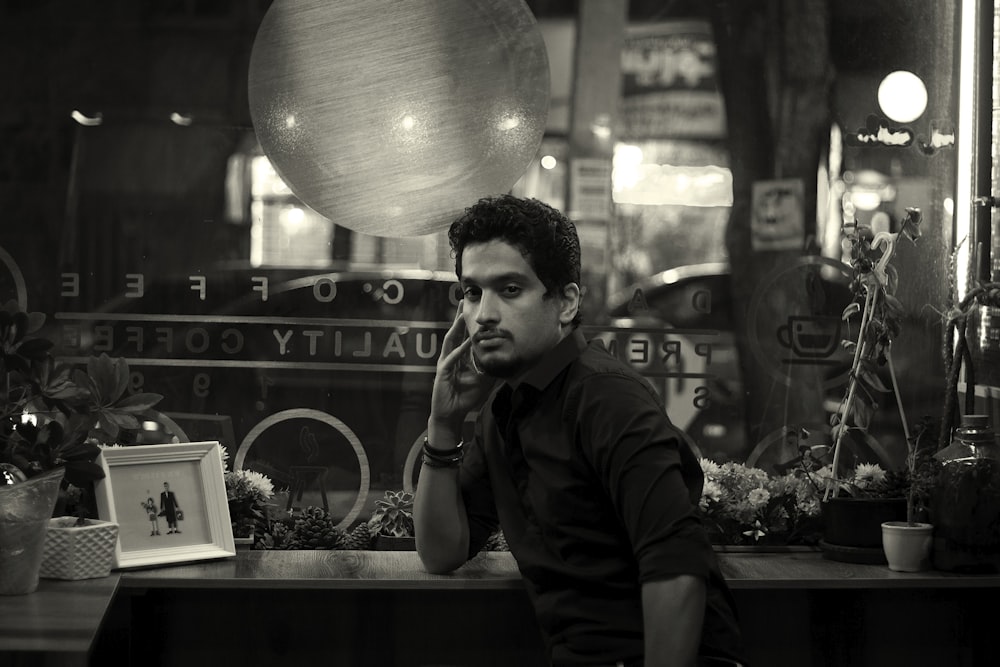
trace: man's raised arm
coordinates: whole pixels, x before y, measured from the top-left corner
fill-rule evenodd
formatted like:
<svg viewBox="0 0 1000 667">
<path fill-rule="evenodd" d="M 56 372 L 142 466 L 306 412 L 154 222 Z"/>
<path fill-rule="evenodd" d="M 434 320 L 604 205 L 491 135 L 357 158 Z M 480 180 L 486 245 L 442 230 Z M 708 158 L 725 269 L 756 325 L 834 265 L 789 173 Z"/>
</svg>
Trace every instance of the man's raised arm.
<svg viewBox="0 0 1000 667">
<path fill-rule="evenodd" d="M 466 416 L 481 405 L 492 385 L 492 379 L 477 372 L 469 360 L 471 341 L 467 336 L 460 302 L 455 320 L 444 337 L 436 371 L 422 465 L 415 494 L 414 509 L 414 524 L 417 552 L 426 569 L 433 573 L 451 572 L 467 560 L 469 547 L 469 527 L 459 481 L 459 472 L 463 453 L 461 449 L 461 429 Z"/>
</svg>

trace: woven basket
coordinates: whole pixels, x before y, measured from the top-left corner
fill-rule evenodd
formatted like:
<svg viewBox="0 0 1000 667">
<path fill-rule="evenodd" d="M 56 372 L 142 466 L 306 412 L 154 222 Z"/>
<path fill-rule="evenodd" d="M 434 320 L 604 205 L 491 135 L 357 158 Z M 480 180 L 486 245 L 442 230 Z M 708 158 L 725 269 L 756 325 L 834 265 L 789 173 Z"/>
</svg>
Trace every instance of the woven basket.
<svg viewBox="0 0 1000 667">
<path fill-rule="evenodd" d="M 76 526 L 74 517 L 51 518 L 48 526 L 40 572 L 40 576 L 46 578 L 73 580 L 104 577 L 109 575 L 114 561 L 115 551 L 119 530 L 119 524 L 91 519 L 86 526 Z"/>
</svg>

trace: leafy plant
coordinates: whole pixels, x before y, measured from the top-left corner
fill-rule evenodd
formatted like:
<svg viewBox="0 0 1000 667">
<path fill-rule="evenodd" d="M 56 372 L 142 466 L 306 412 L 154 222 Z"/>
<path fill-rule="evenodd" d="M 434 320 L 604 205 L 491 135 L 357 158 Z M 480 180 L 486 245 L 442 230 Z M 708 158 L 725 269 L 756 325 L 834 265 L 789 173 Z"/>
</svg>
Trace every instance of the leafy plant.
<svg viewBox="0 0 1000 667">
<path fill-rule="evenodd" d="M 45 322 L 45 314 L 21 311 L 14 300 L 0 308 L 0 465 L 8 482 L 18 482 L 57 468 L 64 468 L 63 490 L 86 488 L 105 474 L 95 461 L 103 446 L 131 443 L 141 424 L 140 418 L 162 399 L 162 395 L 151 393 L 128 394 L 129 370 L 126 360 L 103 355 L 88 358 L 84 369 L 56 360 L 51 352 L 54 343 L 38 334 Z"/>
<path fill-rule="evenodd" d="M 831 434 L 834 441 L 832 471 L 824 496 L 825 500 L 838 492 L 836 480 L 840 477 L 841 457 L 846 436 L 852 431 L 867 433 L 881 396 L 889 395 L 895 397 L 907 442 L 911 439 L 899 392 L 891 355 L 891 343 L 900 333 L 904 307 L 895 296 L 899 281 L 897 272 L 890 262 L 899 236 L 914 242 L 920 237 L 921 212 L 916 208 L 908 208 L 899 233 L 881 232 L 875 235 L 869 226 L 854 223 L 845 227 L 845 250 L 849 252 L 853 272 L 852 289 L 855 297 L 842 314 L 848 323 L 860 317 L 857 339 L 842 341 L 843 347 L 853 354 L 846 392 L 837 411 L 831 418 Z M 879 376 L 879 370 L 888 366 L 893 386 L 887 388 Z"/>
<path fill-rule="evenodd" d="M 933 457 L 934 451 L 932 418 L 926 416 L 915 425 L 906 442 L 908 447 L 905 472 L 906 476 L 907 520 L 911 525 L 921 519 L 920 513 L 927 511 L 932 493 L 936 485 L 940 467 Z"/>
</svg>

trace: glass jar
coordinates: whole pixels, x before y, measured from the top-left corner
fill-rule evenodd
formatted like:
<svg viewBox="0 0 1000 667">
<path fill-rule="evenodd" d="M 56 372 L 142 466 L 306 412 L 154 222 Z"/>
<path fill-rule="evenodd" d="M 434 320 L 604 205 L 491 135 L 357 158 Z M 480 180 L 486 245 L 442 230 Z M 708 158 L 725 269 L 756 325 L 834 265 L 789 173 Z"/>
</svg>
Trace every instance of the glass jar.
<svg viewBox="0 0 1000 667">
<path fill-rule="evenodd" d="M 932 558 L 935 569 L 959 572 L 1000 572 L 1000 453 L 995 434 L 986 415 L 965 415 L 955 432 L 951 444 L 934 455 L 941 465 L 932 495 L 930 511 L 934 530 Z"/>
</svg>

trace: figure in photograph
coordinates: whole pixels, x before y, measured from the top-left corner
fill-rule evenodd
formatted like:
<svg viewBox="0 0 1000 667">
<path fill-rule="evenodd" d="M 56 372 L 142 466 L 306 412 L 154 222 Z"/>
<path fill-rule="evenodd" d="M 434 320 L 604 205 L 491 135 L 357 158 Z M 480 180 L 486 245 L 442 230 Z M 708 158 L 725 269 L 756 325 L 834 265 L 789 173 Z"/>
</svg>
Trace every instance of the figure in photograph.
<svg viewBox="0 0 1000 667">
<path fill-rule="evenodd" d="M 174 493 L 170 490 L 168 482 L 163 482 L 164 489 L 160 495 L 160 513 L 166 517 L 168 528 L 167 534 L 181 533 L 177 525 L 179 506 Z"/>
<path fill-rule="evenodd" d="M 587 342 L 581 331 L 580 243 L 574 225 L 561 213 L 540 201 L 504 195 L 479 200 L 450 226 L 449 237 L 464 298 L 445 337 L 437 367 L 414 509 L 417 554 L 431 573 L 449 573 L 476 554 L 500 527 L 525 581 L 553 666 L 588 665 L 697 666 L 742 664 L 742 645 L 734 601 L 697 512 L 703 481 L 702 469 L 684 434 L 671 423 L 658 396 L 647 380 L 610 354 L 599 341 Z"/>
<path fill-rule="evenodd" d="M 151 525 L 151 536 L 155 536 L 160 535 L 158 516 L 157 505 L 152 496 L 150 490 L 146 490 L 147 497 L 144 501 L 140 503 L 143 508 L 146 512 Z"/>
</svg>

